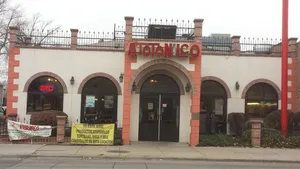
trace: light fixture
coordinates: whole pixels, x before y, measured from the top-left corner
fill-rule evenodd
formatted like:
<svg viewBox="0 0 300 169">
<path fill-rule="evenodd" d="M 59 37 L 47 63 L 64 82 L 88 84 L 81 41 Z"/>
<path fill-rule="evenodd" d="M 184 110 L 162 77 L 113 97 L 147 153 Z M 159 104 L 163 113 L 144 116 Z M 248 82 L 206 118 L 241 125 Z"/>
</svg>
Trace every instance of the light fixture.
<svg viewBox="0 0 300 169">
<path fill-rule="evenodd" d="M 238 80 L 235 84 L 235 89 L 238 90 L 239 90 L 240 86 L 238 82 Z"/>
<path fill-rule="evenodd" d="M 136 89 L 136 84 L 137 83 L 133 82 L 132 89 L 132 91 L 135 91 Z"/>
<path fill-rule="evenodd" d="M 124 74 L 122 72 L 119 77 L 120 84 L 121 83 L 123 82 Z"/>
<path fill-rule="evenodd" d="M 74 77 L 72 76 L 70 80 L 71 85 L 73 85 L 75 81 Z"/>
<path fill-rule="evenodd" d="M 188 82 L 185 87 L 186 92 L 190 92 L 191 86 Z"/>
</svg>

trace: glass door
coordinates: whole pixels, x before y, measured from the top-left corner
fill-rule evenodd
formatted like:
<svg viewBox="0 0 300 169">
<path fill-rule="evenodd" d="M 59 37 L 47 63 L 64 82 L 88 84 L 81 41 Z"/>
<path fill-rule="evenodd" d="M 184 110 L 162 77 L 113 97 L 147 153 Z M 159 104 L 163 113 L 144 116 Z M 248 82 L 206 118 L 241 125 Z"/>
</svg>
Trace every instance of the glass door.
<svg viewBox="0 0 300 169">
<path fill-rule="evenodd" d="M 179 142 L 179 104 L 180 96 L 172 94 L 143 94 L 140 99 L 139 132 L 139 141 L 162 141 Z"/>
</svg>

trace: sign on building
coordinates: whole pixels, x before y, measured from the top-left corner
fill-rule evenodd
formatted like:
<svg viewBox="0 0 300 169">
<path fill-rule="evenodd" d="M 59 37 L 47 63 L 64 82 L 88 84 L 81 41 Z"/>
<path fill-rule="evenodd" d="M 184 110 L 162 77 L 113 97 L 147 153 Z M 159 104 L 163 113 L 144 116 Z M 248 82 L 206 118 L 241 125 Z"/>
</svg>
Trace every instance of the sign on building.
<svg viewBox="0 0 300 169">
<path fill-rule="evenodd" d="M 37 137 L 49 137 L 51 136 L 52 128 L 51 126 L 45 126 L 31 125 L 23 123 L 7 120 L 8 133 L 10 141 L 11 140 L 23 140 L 32 138 Z"/>
<path fill-rule="evenodd" d="M 114 141 L 114 134 L 115 124 L 72 124 L 71 140 L 71 144 L 86 144 L 105 145 L 113 145 Z"/>
</svg>

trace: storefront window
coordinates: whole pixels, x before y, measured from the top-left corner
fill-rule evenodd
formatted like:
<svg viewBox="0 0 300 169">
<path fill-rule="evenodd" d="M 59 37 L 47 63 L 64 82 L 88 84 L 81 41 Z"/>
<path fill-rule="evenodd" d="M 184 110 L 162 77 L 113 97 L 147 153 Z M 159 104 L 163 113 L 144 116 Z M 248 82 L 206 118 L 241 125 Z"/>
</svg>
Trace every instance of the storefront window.
<svg viewBox="0 0 300 169">
<path fill-rule="evenodd" d="M 206 80 L 202 82 L 201 87 L 201 99 L 200 106 L 201 110 L 200 111 L 200 134 L 207 134 L 226 133 L 226 127 L 227 105 L 227 97 L 228 97 L 225 89 L 223 85 L 216 81 L 212 80 Z"/>
<path fill-rule="evenodd" d="M 276 91 L 271 85 L 264 83 L 258 83 L 249 88 L 247 92 L 246 97 L 246 103 L 245 108 L 246 106 L 246 112 L 249 118 L 263 118 L 269 113 L 273 111 L 278 110 L 278 96 Z"/>
<path fill-rule="evenodd" d="M 58 81 L 58 80 L 52 77 L 47 76 L 43 76 L 36 79 L 31 83 L 28 90 L 27 107 L 27 112 L 41 111 L 48 110 L 57 110 L 62 111 L 63 109 L 63 93 L 64 95 L 63 89 L 61 85 Z"/>
<path fill-rule="evenodd" d="M 117 120 L 117 100 L 118 96 L 117 89 L 112 81 L 106 78 L 102 77 L 97 77 L 88 81 L 85 85 L 83 89 L 82 96 L 81 122 L 84 123 L 95 123 L 100 124 L 111 123 L 115 123 Z"/>
</svg>

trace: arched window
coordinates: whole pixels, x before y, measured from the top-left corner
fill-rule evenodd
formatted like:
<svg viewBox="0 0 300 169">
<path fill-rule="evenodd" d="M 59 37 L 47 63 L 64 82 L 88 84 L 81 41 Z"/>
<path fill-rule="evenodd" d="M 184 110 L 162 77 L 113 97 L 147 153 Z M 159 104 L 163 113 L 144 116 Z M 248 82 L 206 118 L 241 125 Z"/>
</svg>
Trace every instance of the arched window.
<svg viewBox="0 0 300 169">
<path fill-rule="evenodd" d="M 228 97 L 224 86 L 220 83 L 216 81 L 212 80 L 206 80 L 202 82 L 201 87 L 201 94 L 200 109 L 201 107 L 200 114 L 200 134 L 209 134 L 222 133 L 226 133 L 226 129 L 227 107 L 227 99 Z"/>
<path fill-rule="evenodd" d="M 278 109 L 278 95 L 275 89 L 270 85 L 266 83 L 259 83 L 255 84 L 249 88 L 246 94 L 245 101 L 245 111 L 247 114 L 249 118 L 263 118 L 269 113 L 273 111 Z"/>
<path fill-rule="evenodd" d="M 43 76 L 37 78 L 31 82 L 28 89 L 27 108 L 27 112 L 41 111 L 48 110 L 57 110 L 62 111 L 63 109 L 63 98 L 64 92 L 62 86 L 57 79 L 54 78 L 49 76 Z"/>
<path fill-rule="evenodd" d="M 117 109 L 118 95 L 118 91 L 115 85 L 110 79 L 103 77 L 95 77 L 86 82 L 86 83 L 83 88 L 82 92 L 81 113 L 81 122 L 86 123 L 97 123 L 101 124 L 106 123 L 115 123 L 117 120 Z"/>
</svg>

